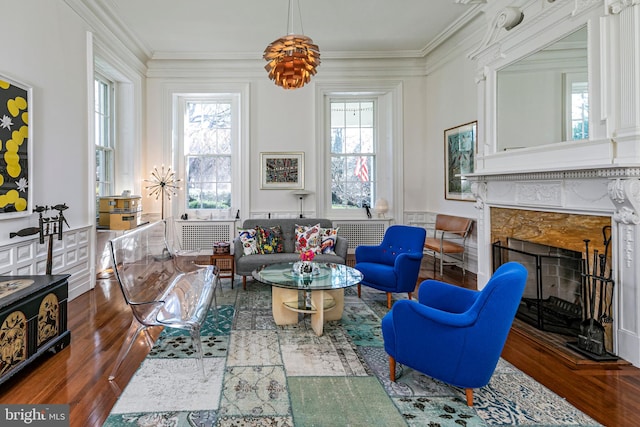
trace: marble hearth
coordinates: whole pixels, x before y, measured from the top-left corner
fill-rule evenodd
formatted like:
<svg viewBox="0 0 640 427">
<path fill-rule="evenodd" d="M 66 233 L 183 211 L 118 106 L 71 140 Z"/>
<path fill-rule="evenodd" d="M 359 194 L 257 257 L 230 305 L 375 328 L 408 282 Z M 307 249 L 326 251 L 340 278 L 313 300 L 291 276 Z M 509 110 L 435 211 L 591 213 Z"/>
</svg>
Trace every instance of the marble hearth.
<svg viewBox="0 0 640 427">
<path fill-rule="evenodd" d="M 492 272 L 491 246 L 494 241 L 511 237 L 580 252 L 585 252 L 584 238 L 590 240 L 590 252 L 594 249 L 603 250 L 603 227 L 611 226 L 610 264 L 615 284 L 613 307 L 613 352 L 636 366 L 640 366 L 640 241 L 640 170 L 624 168 L 606 168 L 585 170 L 541 172 L 477 174 L 472 177 L 477 210 L 478 266 L 478 287 L 484 286 Z"/>
</svg>

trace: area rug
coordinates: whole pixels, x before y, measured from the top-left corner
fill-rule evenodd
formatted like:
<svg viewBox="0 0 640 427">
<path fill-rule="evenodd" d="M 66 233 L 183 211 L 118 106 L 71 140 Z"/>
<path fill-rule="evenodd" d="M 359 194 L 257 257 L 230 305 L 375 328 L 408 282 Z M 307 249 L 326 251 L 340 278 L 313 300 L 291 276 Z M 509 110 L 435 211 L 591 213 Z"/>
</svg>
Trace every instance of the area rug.
<svg viewBox="0 0 640 427">
<path fill-rule="evenodd" d="M 345 309 L 341 320 L 326 323 L 323 336 L 317 337 L 312 330 L 309 318 L 301 315 L 298 325 L 276 326 L 271 315 L 271 288 L 256 282 L 249 282 L 245 292 L 239 284 L 232 290 L 226 280 L 222 295 L 218 295 L 218 309 L 211 311 L 202 332 L 206 381 L 202 381 L 189 337 L 179 331 L 166 330 L 161 333 L 153 348 L 120 396 L 104 426 L 198 426 L 209 427 L 272 426 L 276 427 L 409 426 L 565 426 L 588 427 L 600 425 L 555 394 L 505 361 L 501 359 L 489 385 L 474 391 L 474 408 L 466 406 L 464 390 L 437 381 L 405 366 L 398 365 L 398 382 L 388 380 L 388 357 L 384 351 L 379 318 L 387 312 L 385 293 L 363 288 L 361 300 L 351 288 L 345 292 Z"/>
</svg>

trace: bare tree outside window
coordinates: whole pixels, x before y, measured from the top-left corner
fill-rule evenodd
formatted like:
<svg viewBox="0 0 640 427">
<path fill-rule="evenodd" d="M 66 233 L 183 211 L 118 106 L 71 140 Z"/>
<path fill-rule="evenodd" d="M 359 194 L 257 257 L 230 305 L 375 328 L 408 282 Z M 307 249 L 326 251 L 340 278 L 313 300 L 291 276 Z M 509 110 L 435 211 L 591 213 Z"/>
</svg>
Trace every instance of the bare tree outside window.
<svg viewBox="0 0 640 427">
<path fill-rule="evenodd" d="M 227 101 L 190 101 L 186 103 L 184 134 L 184 146 L 186 177 L 187 203 L 186 209 L 230 209 L 232 202 L 231 198 L 232 148 L 231 125 L 231 103 Z"/>
</svg>

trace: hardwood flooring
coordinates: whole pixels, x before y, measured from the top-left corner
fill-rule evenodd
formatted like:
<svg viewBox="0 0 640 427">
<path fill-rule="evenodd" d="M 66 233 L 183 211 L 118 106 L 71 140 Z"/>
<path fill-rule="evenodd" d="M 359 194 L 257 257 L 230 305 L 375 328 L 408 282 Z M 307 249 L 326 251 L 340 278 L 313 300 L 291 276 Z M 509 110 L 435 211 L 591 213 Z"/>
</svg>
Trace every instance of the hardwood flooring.
<svg viewBox="0 0 640 427">
<path fill-rule="evenodd" d="M 101 426 L 116 401 L 120 391 L 107 380 L 131 320 L 129 308 L 125 305 L 116 282 L 110 279 L 98 280 L 95 289 L 80 296 L 69 303 L 68 325 L 72 335 L 71 345 L 54 355 L 45 355 L 0 387 L 0 404 L 45 404 L 70 403 L 70 425 L 74 427 L 86 427 Z M 538 338 L 533 339 L 514 327 L 503 352 L 504 358 L 567 400 L 575 406 L 606 426 L 640 426 L 640 369 L 624 364 L 603 368 L 593 363 L 576 368 L 555 353 L 549 344 Z M 147 354 L 145 343 L 140 339 L 119 371 L 116 383 L 123 388 Z M 463 278 L 460 270 L 447 268 L 442 280 L 475 289 L 475 276 L 469 273 Z M 421 280 L 435 276 L 428 260 L 421 274 Z"/>
</svg>

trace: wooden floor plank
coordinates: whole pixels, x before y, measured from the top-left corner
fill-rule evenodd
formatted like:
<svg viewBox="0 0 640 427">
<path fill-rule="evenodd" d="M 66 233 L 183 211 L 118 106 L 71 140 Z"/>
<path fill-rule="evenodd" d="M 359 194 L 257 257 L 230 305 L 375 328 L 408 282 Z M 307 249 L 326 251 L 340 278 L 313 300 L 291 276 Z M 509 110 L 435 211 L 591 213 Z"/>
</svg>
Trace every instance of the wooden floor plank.
<svg viewBox="0 0 640 427">
<path fill-rule="evenodd" d="M 71 427 L 86 427 L 101 426 L 117 400 L 118 392 L 107 379 L 120 349 L 131 320 L 129 308 L 125 304 L 116 282 L 110 279 L 99 280 L 95 289 L 80 296 L 69 303 L 68 325 L 72 335 L 71 345 L 54 355 L 43 357 L 0 387 L 0 403 L 31 404 L 70 403 Z M 597 365 L 579 369 L 572 369 L 545 346 L 512 332 L 509 337 L 503 353 L 504 358 L 601 423 L 608 426 L 640 426 L 640 369 L 628 365 L 602 370 Z M 137 344 L 123 364 L 118 374 L 117 383 L 123 389 L 149 350 L 140 338 Z M 474 274 L 468 273 L 463 277 L 460 270 L 446 267 L 444 278 L 439 278 L 428 261 L 421 272 L 421 280 L 433 277 L 473 289 L 476 285 Z"/>
</svg>

